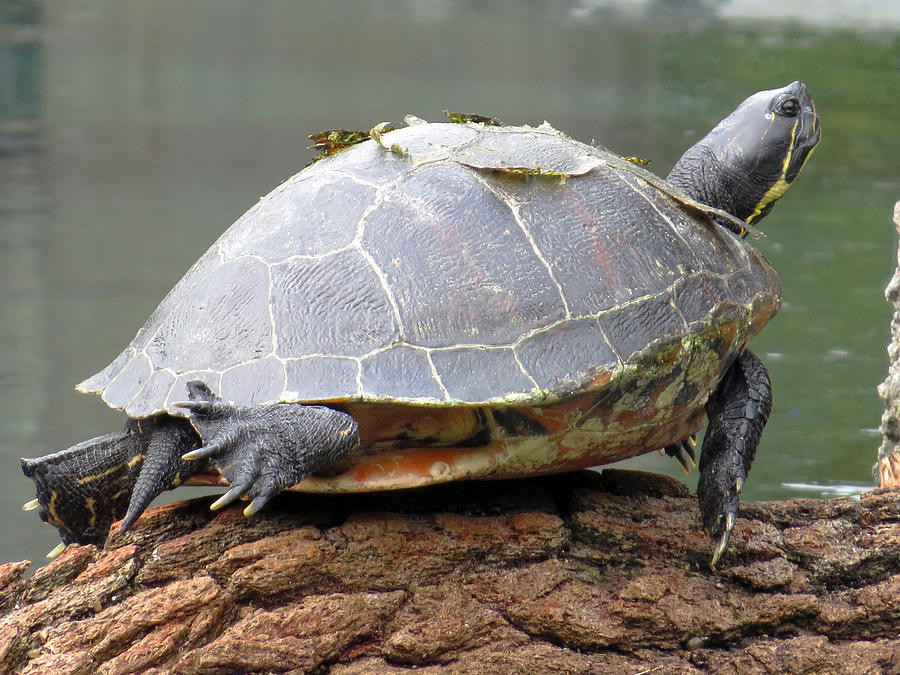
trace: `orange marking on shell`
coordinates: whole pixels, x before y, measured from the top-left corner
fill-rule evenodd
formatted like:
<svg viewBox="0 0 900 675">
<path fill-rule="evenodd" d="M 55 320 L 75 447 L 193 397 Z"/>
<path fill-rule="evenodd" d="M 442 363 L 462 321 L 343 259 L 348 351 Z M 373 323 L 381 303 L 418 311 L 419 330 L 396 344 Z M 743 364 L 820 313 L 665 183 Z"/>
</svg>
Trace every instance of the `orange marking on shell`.
<svg viewBox="0 0 900 675">
<path fill-rule="evenodd" d="M 548 434 L 552 436 L 575 427 L 585 414 L 593 405 L 593 396 L 585 394 L 566 401 L 562 401 L 551 406 L 542 408 L 538 407 L 526 407 L 516 408 L 517 411 L 529 417 L 544 426 L 547 430 Z"/>
<path fill-rule="evenodd" d="M 619 422 L 627 428 L 633 428 L 649 424 L 660 413 L 652 401 L 647 405 L 635 410 L 622 411 L 618 416 Z"/>
<path fill-rule="evenodd" d="M 723 357 L 733 346 L 737 337 L 738 330 L 738 326 L 734 325 L 727 325 L 720 327 L 719 336 L 722 340 L 719 354 Z"/>
<path fill-rule="evenodd" d="M 604 371 L 599 375 L 592 380 L 584 389 L 591 390 L 598 389 L 607 383 L 612 379 L 612 372 L 608 371 Z"/>
<path fill-rule="evenodd" d="M 409 450 L 380 457 L 377 462 L 365 463 L 355 466 L 348 472 L 359 484 L 380 483 L 385 478 L 393 476 L 415 477 L 429 482 L 447 473 L 453 473 L 462 458 L 473 456 L 472 448 L 464 449 L 441 449 Z"/>
<path fill-rule="evenodd" d="M 757 335 L 768 322 L 776 315 L 780 308 L 780 298 L 773 297 L 759 307 L 747 330 L 747 336 L 746 340 L 748 341 Z"/>
</svg>

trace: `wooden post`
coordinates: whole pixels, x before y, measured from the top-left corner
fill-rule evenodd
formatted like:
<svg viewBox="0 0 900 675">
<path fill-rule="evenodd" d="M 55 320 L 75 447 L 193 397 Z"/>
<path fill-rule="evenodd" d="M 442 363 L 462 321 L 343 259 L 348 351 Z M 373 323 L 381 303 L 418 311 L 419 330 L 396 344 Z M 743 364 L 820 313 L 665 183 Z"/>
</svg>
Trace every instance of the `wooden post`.
<svg viewBox="0 0 900 675">
<path fill-rule="evenodd" d="M 874 470 L 877 485 L 883 488 L 900 488 L 900 250 L 898 250 L 898 265 L 885 291 L 886 299 L 892 303 L 895 309 L 891 325 L 891 342 L 888 346 L 890 361 L 888 376 L 878 388 L 878 392 L 885 402 L 885 411 L 882 417 L 881 426 L 883 440 L 878 452 L 878 460 Z M 900 236 L 900 201 L 894 207 L 893 220 Z"/>
</svg>

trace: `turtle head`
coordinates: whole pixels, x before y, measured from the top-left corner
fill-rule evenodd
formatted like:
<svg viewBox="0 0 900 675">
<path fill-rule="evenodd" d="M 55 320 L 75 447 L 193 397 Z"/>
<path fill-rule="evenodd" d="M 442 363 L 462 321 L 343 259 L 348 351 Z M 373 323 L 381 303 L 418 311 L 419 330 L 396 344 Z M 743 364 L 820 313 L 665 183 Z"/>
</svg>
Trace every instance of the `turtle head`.
<svg viewBox="0 0 900 675">
<path fill-rule="evenodd" d="M 761 91 L 749 97 L 732 113 L 682 156 L 669 175 L 668 180 L 702 203 L 725 210 L 745 222 L 754 223 L 766 215 L 795 179 L 820 138 L 819 117 L 806 85 L 797 81 L 779 89 Z"/>
</svg>

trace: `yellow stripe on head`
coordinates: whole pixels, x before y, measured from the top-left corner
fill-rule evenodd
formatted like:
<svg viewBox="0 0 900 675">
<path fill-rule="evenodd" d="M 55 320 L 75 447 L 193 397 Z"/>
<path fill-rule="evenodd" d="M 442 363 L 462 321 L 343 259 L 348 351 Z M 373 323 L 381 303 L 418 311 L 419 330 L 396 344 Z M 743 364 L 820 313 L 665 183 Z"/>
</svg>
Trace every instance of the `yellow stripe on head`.
<svg viewBox="0 0 900 675">
<path fill-rule="evenodd" d="M 798 117 L 791 130 L 791 136 L 788 151 L 783 161 L 781 171 L 779 177 L 771 187 L 766 192 L 761 199 L 756 205 L 753 212 L 747 217 L 746 222 L 750 224 L 763 213 L 765 207 L 780 198 L 786 192 L 790 185 L 786 180 L 786 175 L 789 168 L 795 145 L 795 135 L 800 121 Z"/>
</svg>

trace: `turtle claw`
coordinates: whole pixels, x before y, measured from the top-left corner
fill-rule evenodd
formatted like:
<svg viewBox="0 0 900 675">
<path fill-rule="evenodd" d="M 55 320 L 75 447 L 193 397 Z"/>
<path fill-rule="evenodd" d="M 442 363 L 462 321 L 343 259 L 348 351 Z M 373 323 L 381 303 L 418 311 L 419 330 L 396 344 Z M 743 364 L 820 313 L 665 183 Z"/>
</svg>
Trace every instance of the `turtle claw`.
<svg viewBox="0 0 900 675">
<path fill-rule="evenodd" d="M 715 547 L 710 563 L 710 569 L 714 571 L 721 556 L 726 550 L 730 537 L 735 525 L 736 520 L 735 513 L 728 511 L 725 517 L 725 525 L 721 535 Z"/>
<path fill-rule="evenodd" d="M 249 505 L 244 509 L 243 514 L 246 517 L 251 517 L 260 511 L 268 501 L 269 497 L 258 496 L 253 499 Z"/>
<path fill-rule="evenodd" d="M 22 505 L 22 510 L 27 512 L 29 511 L 36 510 L 40 508 L 40 503 L 39 499 L 35 498 L 26 503 Z"/>
<path fill-rule="evenodd" d="M 218 397 L 204 382 L 197 380 L 190 380 L 186 385 L 188 392 L 189 400 L 173 402 L 172 406 L 190 411 L 195 422 L 199 417 L 205 420 L 221 420 L 233 414 L 235 406 Z"/>
<path fill-rule="evenodd" d="M 678 453 L 675 457 L 683 469 L 686 475 L 690 475 L 692 467 L 690 463 L 683 452 L 682 453 Z"/>
<path fill-rule="evenodd" d="M 229 490 L 210 505 L 210 510 L 218 510 L 227 506 L 241 497 L 246 493 L 249 488 L 249 484 L 234 484 Z"/>
<path fill-rule="evenodd" d="M 275 483 L 270 481 L 265 484 L 257 484 L 254 489 L 253 493 L 251 494 L 252 500 L 242 512 L 247 517 L 253 516 L 261 510 L 269 501 L 273 497 L 282 489 Z"/>
<path fill-rule="evenodd" d="M 224 416 L 228 414 L 233 406 L 225 402 L 218 401 L 198 400 L 177 401 L 171 404 L 174 407 L 185 409 L 198 414 L 206 416 Z"/>
<path fill-rule="evenodd" d="M 222 444 L 209 444 L 196 449 L 182 455 L 182 460 L 189 461 L 208 458 L 220 453 L 223 449 Z"/>
<path fill-rule="evenodd" d="M 696 467 L 697 461 L 697 457 L 694 448 L 697 444 L 696 437 L 692 437 L 686 441 L 682 441 L 681 445 L 683 449 L 690 459 L 692 465 Z"/>
<path fill-rule="evenodd" d="M 45 555 L 48 560 L 53 560 L 60 556 L 67 548 L 67 544 L 61 542 Z"/>
<path fill-rule="evenodd" d="M 697 440 L 693 437 L 693 446 L 690 440 L 684 440 L 674 444 L 665 447 L 663 450 L 667 455 L 677 460 L 687 475 L 690 475 L 692 467 L 696 466 L 697 460 L 694 448 Z"/>
</svg>

